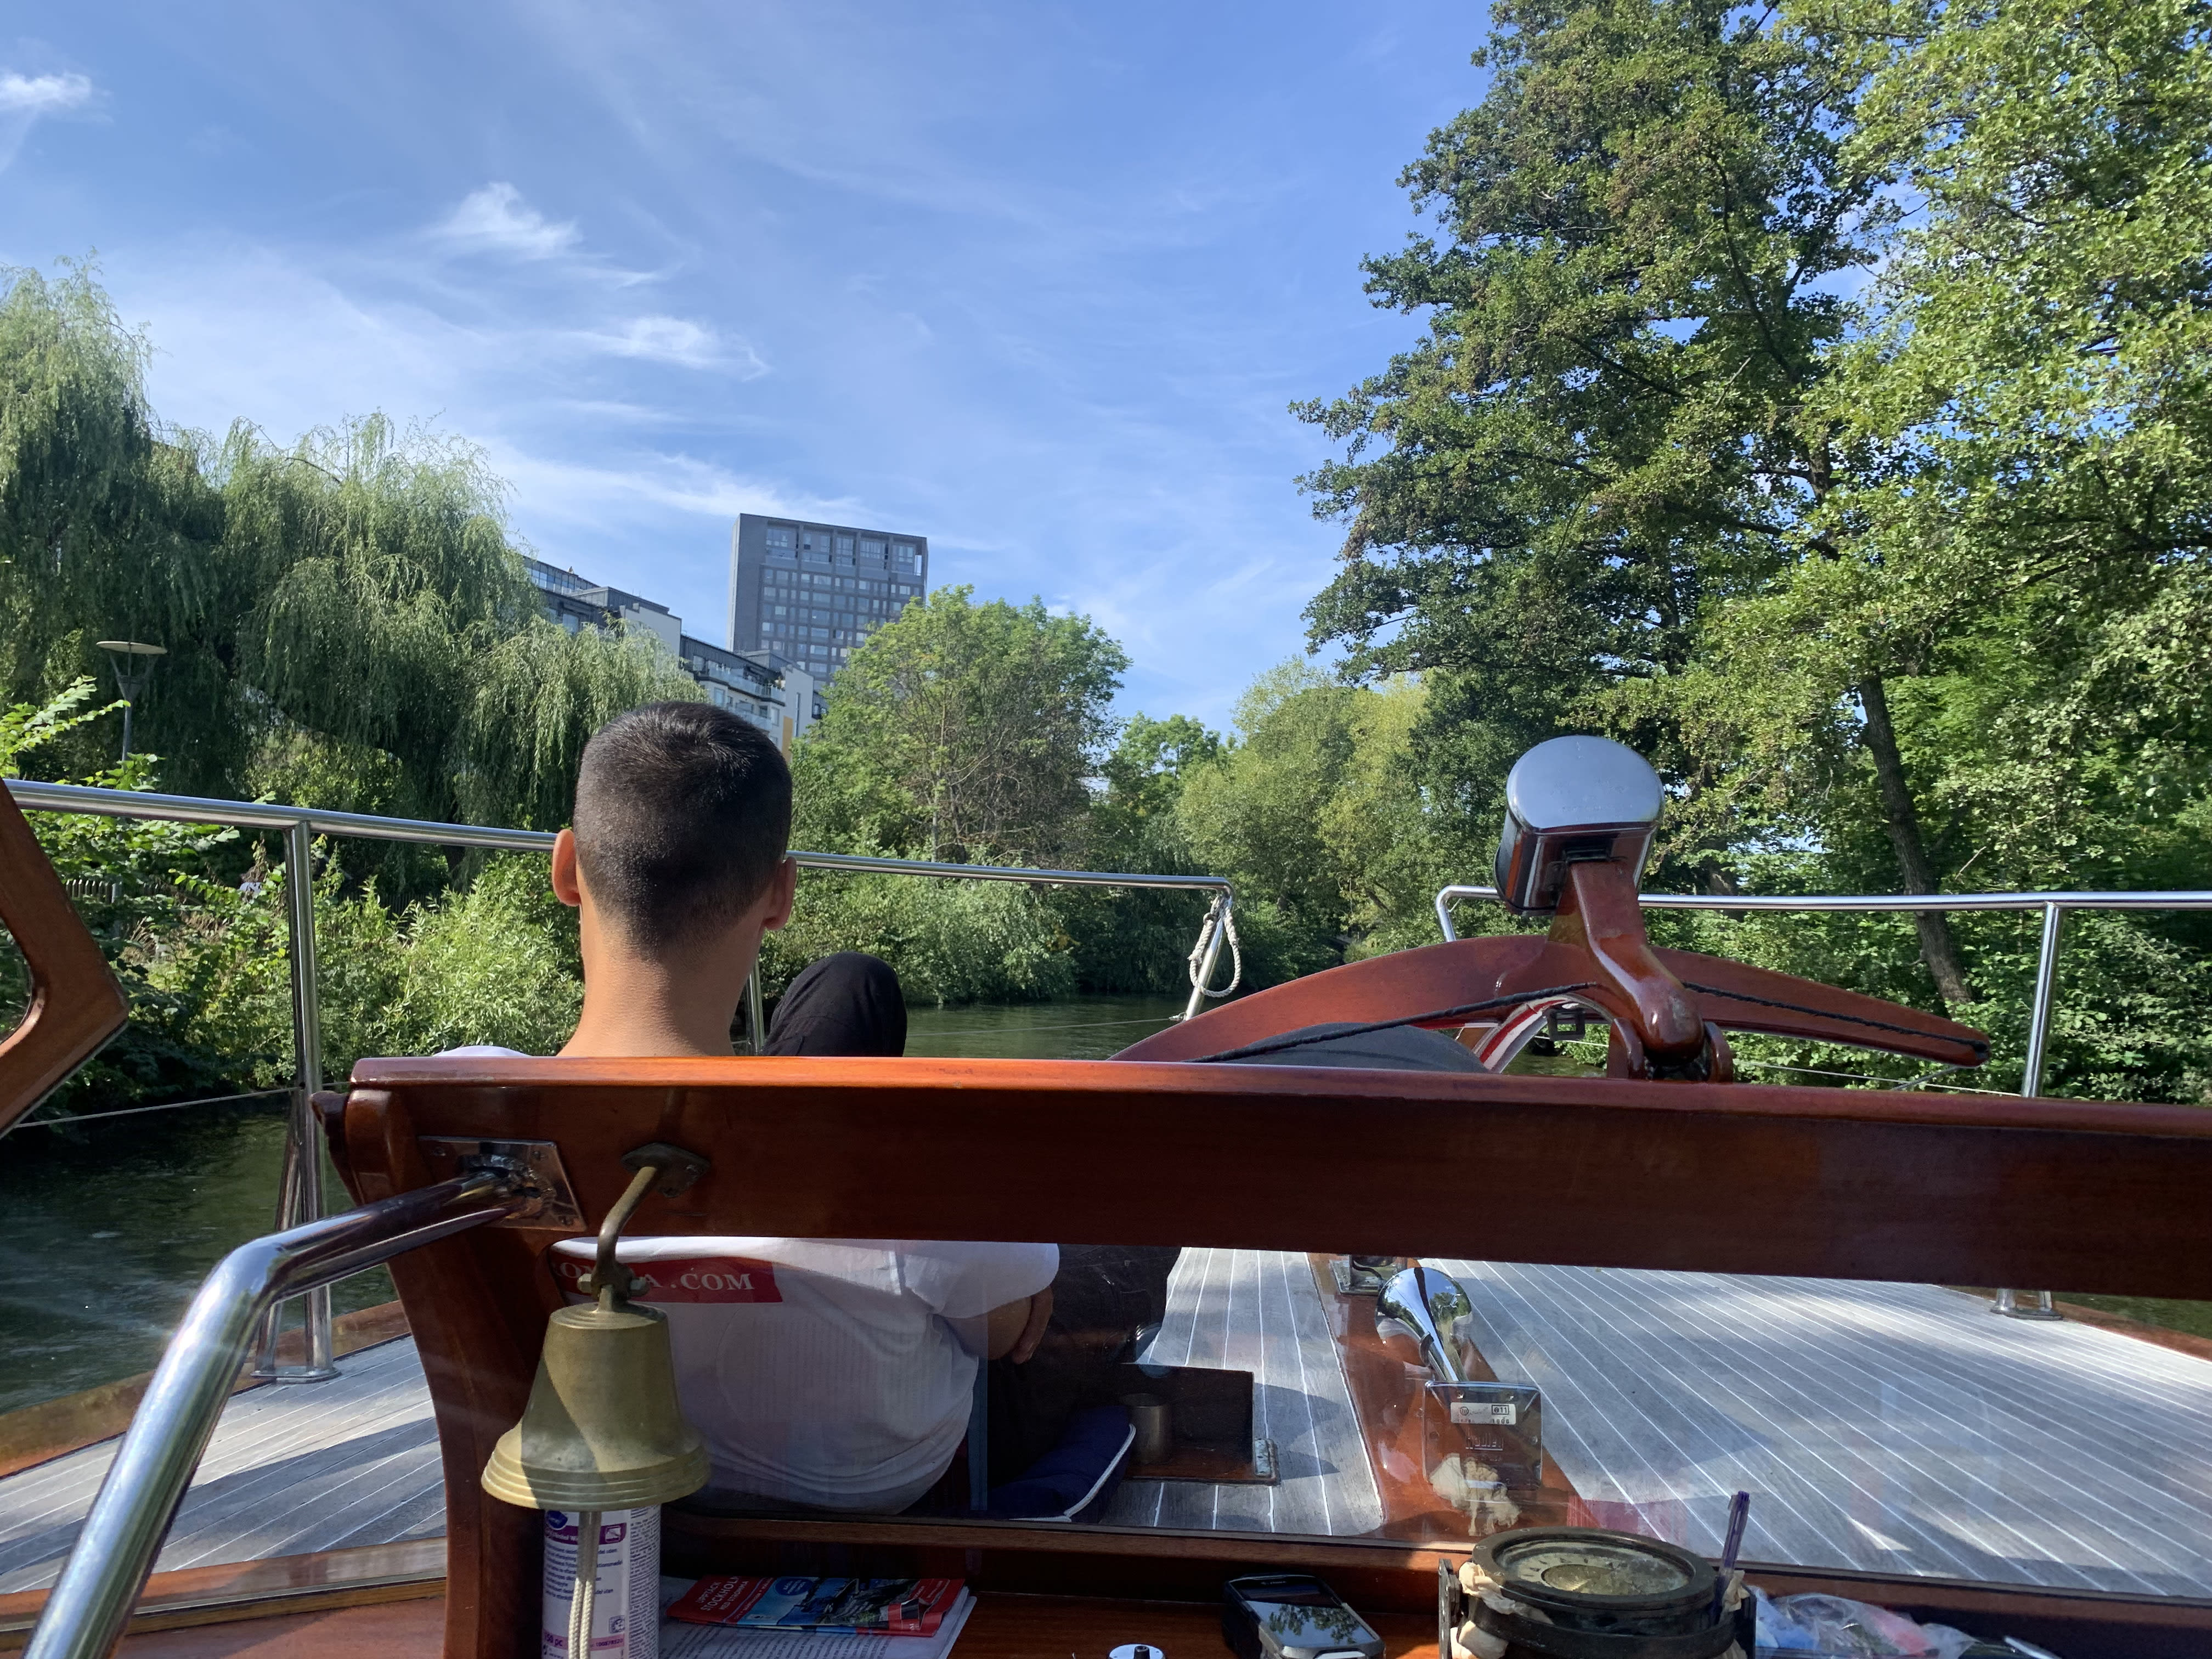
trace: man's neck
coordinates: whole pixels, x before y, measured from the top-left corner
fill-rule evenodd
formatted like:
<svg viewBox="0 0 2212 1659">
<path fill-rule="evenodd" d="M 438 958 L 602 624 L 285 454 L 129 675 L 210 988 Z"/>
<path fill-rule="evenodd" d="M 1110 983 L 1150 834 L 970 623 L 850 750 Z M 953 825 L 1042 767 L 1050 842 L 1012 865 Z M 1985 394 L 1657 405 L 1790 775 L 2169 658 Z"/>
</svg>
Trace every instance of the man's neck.
<svg viewBox="0 0 2212 1659">
<path fill-rule="evenodd" d="M 575 1033 L 560 1052 L 565 1057 L 730 1056 L 733 1052 L 729 1032 L 757 949 L 757 937 L 749 950 L 690 953 L 669 959 L 646 958 L 607 947 L 586 952 L 585 999 Z"/>
</svg>

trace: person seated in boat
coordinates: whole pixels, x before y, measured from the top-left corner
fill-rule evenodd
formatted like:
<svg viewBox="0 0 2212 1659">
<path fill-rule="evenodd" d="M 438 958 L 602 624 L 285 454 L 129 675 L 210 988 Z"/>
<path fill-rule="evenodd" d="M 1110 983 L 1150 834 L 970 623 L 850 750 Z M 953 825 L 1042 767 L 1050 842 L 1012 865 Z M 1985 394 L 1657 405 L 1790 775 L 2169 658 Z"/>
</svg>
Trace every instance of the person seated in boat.
<svg viewBox="0 0 2212 1659">
<path fill-rule="evenodd" d="M 991 1358 L 1026 1359 L 1045 1331 L 1059 1250 L 1051 1244 L 697 1237 L 625 1241 L 622 1256 L 660 1287 L 647 1298 L 669 1315 L 682 1403 L 708 1443 L 714 1470 L 702 1499 L 726 1506 L 893 1513 L 920 1499 L 943 1475 L 966 1432 L 977 1365 Z M 733 714 L 702 702 L 664 702 L 632 710 L 604 726 L 583 751 L 572 824 L 559 834 L 551 858 L 554 891 L 579 912 L 586 994 L 576 1031 L 559 1053 L 573 1059 L 732 1054 L 732 1026 L 765 933 L 784 927 L 794 904 L 796 867 L 787 854 L 793 799 L 790 769 L 769 737 Z M 850 952 L 810 966 L 781 1000 L 766 1046 L 774 1054 L 898 1054 L 904 1047 L 904 1006 L 889 966 Z"/>
</svg>

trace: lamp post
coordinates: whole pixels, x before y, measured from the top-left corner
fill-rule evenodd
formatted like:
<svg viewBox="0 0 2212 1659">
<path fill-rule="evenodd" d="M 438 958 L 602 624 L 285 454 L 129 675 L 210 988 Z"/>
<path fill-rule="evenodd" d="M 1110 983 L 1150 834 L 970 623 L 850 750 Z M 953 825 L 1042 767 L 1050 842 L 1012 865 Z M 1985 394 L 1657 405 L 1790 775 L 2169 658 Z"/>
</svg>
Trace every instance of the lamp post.
<svg viewBox="0 0 2212 1659">
<path fill-rule="evenodd" d="M 103 640 L 95 643 L 112 656 L 114 671 L 124 704 L 124 723 L 121 760 L 127 761 L 130 750 L 134 701 L 149 677 L 155 659 L 167 653 L 165 647 L 128 640 Z"/>
</svg>

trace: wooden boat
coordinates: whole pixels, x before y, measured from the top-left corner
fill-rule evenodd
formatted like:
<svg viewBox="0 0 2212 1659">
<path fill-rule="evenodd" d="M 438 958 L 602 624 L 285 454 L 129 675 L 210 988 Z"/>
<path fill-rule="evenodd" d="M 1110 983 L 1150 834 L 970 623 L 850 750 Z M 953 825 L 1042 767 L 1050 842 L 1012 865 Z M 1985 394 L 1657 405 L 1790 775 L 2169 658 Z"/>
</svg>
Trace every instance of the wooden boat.
<svg viewBox="0 0 2212 1659">
<path fill-rule="evenodd" d="M 556 1285 L 546 1260 L 554 1243 L 595 1227 L 629 1181 L 623 1155 L 655 1141 L 703 1157 L 708 1171 L 680 1197 L 647 1197 L 635 1231 L 647 1233 L 1090 1240 L 1182 1246 L 1185 1263 L 1230 1252 L 1306 1270 L 1376 1492 L 1376 1524 L 1352 1534 L 1192 1524 L 1057 1526 L 958 1519 L 668 1514 L 668 1570 L 941 1572 L 969 1578 L 982 1596 L 960 1649 L 969 1655 L 1095 1653 L 1136 1641 L 1178 1655 L 1215 1650 L 1218 1583 L 1240 1570 L 1317 1570 L 1374 1620 L 1395 1655 L 1433 1652 L 1436 1566 L 1466 1553 L 1467 1520 L 1443 1507 L 1418 1458 L 1408 1344 L 1376 1328 L 1373 1304 L 1334 1290 L 1322 1265 L 1336 1251 L 1411 1256 L 1477 1271 L 1770 1276 L 1876 1285 L 2062 1285 L 2081 1291 L 2212 1299 L 2212 1117 L 2190 1108 L 1781 1087 L 1729 1081 L 1728 1030 L 1812 1035 L 1948 1061 L 1980 1057 L 1979 1034 L 1931 1015 L 1736 964 L 1650 949 L 1619 864 L 1580 866 L 1551 934 L 1470 939 L 1342 968 L 1224 1006 L 1108 1062 L 764 1060 L 609 1061 L 371 1060 L 317 1106 L 344 1183 L 365 1206 L 434 1193 L 460 1146 L 530 1146 L 538 1183 L 501 1214 L 395 1257 L 391 1264 L 435 1416 L 447 1504 L 442 1575 L 418 1543 L 154 1575 L 123 1652 L 522 1655 L 538 1648 L 538 1516 L 484 1496 L 477 1481 L 496 1438 L 522 1412 Z M 1751 1576 L 1774 1594 L 1820 1589 L 2039 1644 L 2069 1659 L 2212 1651 L 2212 1604 L 2194 1584 L 2165 1595 L 1754 1559 Z M 11 1119 L 116 1027 L 120 1001 L 13 809 L 0 799 L 0 908 L 40 986 L 32 1017 L 0 1049 L 1 1109 Z M 1369 1071 L 1218 1060 L 1326 1021 L 1467 1029 L 1494 1054 L 1564 999 L 1601 1011 L 1614 1035 L 1607 1078 Z M 1555 1457 L 1520 1503 L 1526 1520 L 1638 1520 L 1578 1489 Z M 1478 1351 L 1472 1359 L 1504 1370 L 1517 1356 Z"/>
</svg>

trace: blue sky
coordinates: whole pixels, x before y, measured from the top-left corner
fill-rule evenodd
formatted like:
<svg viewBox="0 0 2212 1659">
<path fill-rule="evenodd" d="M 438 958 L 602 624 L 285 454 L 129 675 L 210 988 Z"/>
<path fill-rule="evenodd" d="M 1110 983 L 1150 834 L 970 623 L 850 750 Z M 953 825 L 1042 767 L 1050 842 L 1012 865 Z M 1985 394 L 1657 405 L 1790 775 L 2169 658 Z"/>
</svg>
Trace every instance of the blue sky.
<svg viewBox="0 0 2212 1659">
<path fill-rule="evenodd" d="M 1132 653 L 1124 708 L 1221 720 L 1253 674 L 1302 648 L 1301 606 L 1328 578 L 1340 531 L 1314 520 L 1291 483 L 1324 449 L 1285 409 L 1291 398 L 1340 392 L 1413 337 L 1415 321 L 1369 306 L 1357 264 L 1415 227 L 1395 178 L 1432 128 L 1479 97 L 1480 8 L 1442 5 L 624 4 L 133 5 L 80 1 L 0 41 L 0 261 L 39 265 L 94 249 L 124 316 L 151 333 L 155 407 L 169 422 L 216 429 L 243 416 L 276 438 L 375 409 L 476 441 L 511 486 L 513 524 L 542 556 L 669 604 L 703 638 L 724 638 L 729 523 L 738 511 L 788 512 L 928 534 L 935 581 L 1091 613 Z"/>
</svg>

